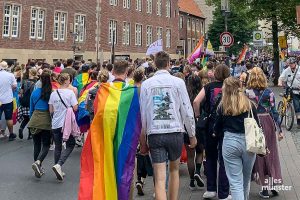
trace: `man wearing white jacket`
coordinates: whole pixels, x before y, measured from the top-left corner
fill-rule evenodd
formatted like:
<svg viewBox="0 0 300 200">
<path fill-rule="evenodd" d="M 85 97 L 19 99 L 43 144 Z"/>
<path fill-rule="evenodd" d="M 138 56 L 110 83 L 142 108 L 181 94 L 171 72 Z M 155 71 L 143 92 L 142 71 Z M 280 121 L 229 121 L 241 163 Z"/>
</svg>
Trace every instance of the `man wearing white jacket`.
<svg viewBox="0 0 300 200">
<path fill-rule="evenodd" d="M 184 140 L 183 139 L 183 133 L 186 127 L 190 141 L 190 148 L 194 148 L 196 146 L 197 142 L 195 135 L 195 122 L 193 110 L 190 101 L 184 81 L 182 79 L 172 76 L 168 71 L 170 67 L 170 58 L 168 54 L 162 51 L 157 53 L 155 57 L 155 64 L 158 70 L 153 77 L 142 83 L 140 99 L 143 132 L 141 139 L 142 153 L 146 153 L 147 149 L 145 135 L 147 135 L 150 152 L 154 170 L 155 180 L 155 193 L 156 199 L 163 200 L 167 199 L 165 188 L 166 174 L 166 161 L 170 160 L 169 193 L 169 200 L 177 200 L 179 187 L 179 161 Z"/>
</svg>

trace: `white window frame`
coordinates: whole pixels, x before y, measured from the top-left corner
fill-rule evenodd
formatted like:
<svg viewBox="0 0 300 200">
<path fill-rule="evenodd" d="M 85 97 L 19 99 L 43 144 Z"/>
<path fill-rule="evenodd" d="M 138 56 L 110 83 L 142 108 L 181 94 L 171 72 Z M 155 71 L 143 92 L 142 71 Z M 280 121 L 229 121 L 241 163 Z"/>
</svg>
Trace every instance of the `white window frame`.
<svg viewBox="0 0 300 200">
<path fill-rule="evenodd" d="M 142 12 L 142 0 L 136 0 L 136 10 L 140 12 Z"/>
<path fill-rule="evenodd" d="M 166 29 L 166 48 L 171 48 L 171 29 Z"/>
<path fill-rule="evenodd" d="M 146 30 L 146 38 L 147 36 L 146 44 L 147 48 L 149 46 L 153 43 L 153 27 L 149 25 L 147 25 Z"/>
<path fill-rule="evenodd" d="M 84 42 L 86 38 L 86 15 L 78 13 L 75 13 L 74 18 L 74 29 L 73 29 L 75 34 L 77 34 L 76 38 L 75 39 L 76 42 Z"/>
<path fill-rule="evenodd" d="M 124 21 L 123 24 L 123 45 L 129 46 L 130 44 L 131 28 L 131 26 L 130 22 L 128 22 Z"/>
<path fill-rule="evenodd" d="M 118 4 L 118 0 L 109 0 L 111 6 L 117 6 Z"/>
<path fill-rule="evenodd" d="M 152 14 L 153 6 L 153 0 L 147 0 L 147 12 L 148 14 Z"/>
<path fill-rule="evenodd" d="M 138 46 L 142 46 L 142 24 L 137 24 L 139 23 L 135 24 L 135 45 Z"/>
<path fill-rule="evenodd" d="M 131 0 L 123 0 L 123 8 L 126 9 L 130 9 L 131 4 Z"/>
<path fill-rule="evenodd" d="M 68 15 L 67 12 L 55 10 L 54 12 L 54 16 L 53 33 L 53 40 L 58 41 L 64 41 L 66 40 L 67 26 L 67 19 Z M 56 33 L 56 29 L 57 27 L 57 31 Z"/>
<path fill-rule="evenodd" d="M 163 28 L 161 27 L 157 27 L 156 30 L 157 36 L 157 40 L 162 39 L 163 39 Z"/>
<path fill-rule="evenodd" d="M 21 13 L 21 5 L 17 4 L 9 3 L 5 3 L 3 9 L 4 14 L 3 15 L 3 28 L 2 33 L 3 37 L 10 37 L 15 38 L 19 37 L 20 25 L 21 17 L 20 19 Z M 7 9 L 6 8 L 8 5 L 9 9 L 8 13 L 6 13 Z M 7 30 L 5 24 L 5 23 L 7 20 Z M 14 12 L 17 11 L 16 13 Z M 15 10 L 16 9 L 18 10 Z"/>
<path fill-rule="evenodd" d="M 166 0 L 166 16 L 167 18 L 171 18 L 171 1 L 170 0 Z"/>
<path fill-rule="evenodd" d="M 191 19 L 189 17 L 187 20 L 187 30 L 191 30 Z"/>
<path fill-rule="evenodd" d="M 117 43 L 117 21 L 113 19 L 112 19 L 110 20 L 109 21 L 109 31 L 108 40 L 109 44 L 112 44 L 113 40 L 113 34 L 114 32 L 115 46 Z"/>
<path fill-rule="evenodd" d="M 36 7 L 31 7 L 30 25 L 30 34 L 29 32 L 30 39 L 44 40 L 45 33 L 46 11 L 44 8 Z M 33 12 L 35 11 L 35 16 L 33 16 Z"/>
<path fill-rule="evenodd" d="M 157 0 L 157 15 L 160 16 L 162 15 L 162 0 Z"/>
<path fill-rule="evenodd" d="M 180 16 L 179 19 L 179 28 L 182 29 L 183 28 L 183 24 L 184 18 L 181 14 Z"/>
</svg>

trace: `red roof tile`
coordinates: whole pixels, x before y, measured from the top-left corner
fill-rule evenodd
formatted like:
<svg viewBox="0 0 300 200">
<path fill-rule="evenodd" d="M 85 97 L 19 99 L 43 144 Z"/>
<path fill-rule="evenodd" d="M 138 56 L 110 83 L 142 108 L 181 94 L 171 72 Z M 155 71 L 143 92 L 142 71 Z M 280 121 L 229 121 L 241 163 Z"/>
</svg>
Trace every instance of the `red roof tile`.
<svg viewBox="0 0 300 200">
<path fill-rule="evenodd" d="M 205 17 L 199 7 L 197 3 L 193 0 L 178 0 L 178 2 L 179 10 L 186 13 L 193 15 L 198 17 L 205 18 Z"/>
</svg>

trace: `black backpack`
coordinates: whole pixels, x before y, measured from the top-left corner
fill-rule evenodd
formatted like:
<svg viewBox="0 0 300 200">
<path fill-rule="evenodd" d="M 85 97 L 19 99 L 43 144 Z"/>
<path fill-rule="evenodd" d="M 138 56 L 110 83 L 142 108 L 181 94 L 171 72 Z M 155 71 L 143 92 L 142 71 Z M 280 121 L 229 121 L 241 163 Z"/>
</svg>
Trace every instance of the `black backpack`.
<svg viewBox="0 0 300 200">
<path fill-rule="evenodd" d="M 24 83 L 24 87 L 23 92 L 24 90 L 22 97 L 19 98 L 20 104 L 23 107 L 30 107 L 30 99 L 32 92 L 34 88 L 35 83 L 31 81 L 27 81 Z"/>
</svg>

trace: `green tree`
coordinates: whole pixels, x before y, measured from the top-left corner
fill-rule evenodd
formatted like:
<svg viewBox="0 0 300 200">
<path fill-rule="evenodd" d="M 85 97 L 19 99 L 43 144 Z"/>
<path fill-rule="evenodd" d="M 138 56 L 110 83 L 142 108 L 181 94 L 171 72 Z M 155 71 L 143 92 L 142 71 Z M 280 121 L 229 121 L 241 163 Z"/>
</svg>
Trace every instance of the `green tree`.
<svg viewBox="0 0 300 200">
<path fill-rule="evenodd" d="M 252 32 L 257 29 L 257 21 L 247 17 L 246 18 L 247 8 L 243 8 L 238 11 L 236 11 L 236 9 L 231 10 L 231 11 L 228 17 L 228 32 L 229 32 L 233 35 L 234 39 L 234 43 L 228 50 L 229 55 L 231 54 L 238 55 L 238 54 L 246 43 L 249 43 L 252 39 Z M 220 40 L 220 34 L 225 31 L 225 19 L 221 12 L 220 7 L 220 6 L 215 10 L 214 15 L 214 17 L 213 22 L 209 29 L 208 34 L 210 40 L 215 50 L 217 50 L 220 45 L 221 47 Z"/>
</svg>

